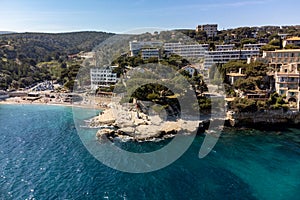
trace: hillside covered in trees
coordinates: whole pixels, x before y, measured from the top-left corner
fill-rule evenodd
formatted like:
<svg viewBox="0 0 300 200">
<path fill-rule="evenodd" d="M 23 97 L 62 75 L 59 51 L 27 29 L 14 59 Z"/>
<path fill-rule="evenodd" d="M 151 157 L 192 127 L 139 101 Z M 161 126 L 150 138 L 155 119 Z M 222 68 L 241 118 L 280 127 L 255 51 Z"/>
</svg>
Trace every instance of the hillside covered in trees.
<svg viewBox="0 0 300 200">
<path fill-rule="evenodd" d="M 65 84 L 72 80 L 81 63 L 70 61 L 68 55 L 76 54 L 82 51 L 90 51 L 103 41 L 116 34 L 111 33 L 97 32 L 78 32 L 53 34 L 47 33 L 14 33 L 4 32 L 4 34 L 0 34 L 0 89 L 19 88 L 23 88 L 38 82 L 46 80 L 56 80 L 60 83 Z M 265 26 L 261 27 L 242 27 L 231 29 L 218 31 L 217 36 L 212 38 L 207 37 L 206 33 L 201 31 L 197 32 L 194 30 L 177 30 L 200 43 L 206 43 L 210 44 L 210 49 L 214 50 L 215 45 L 222 44 L 232 43 L 238 48 L 244 44 L 264 42 L 268 44 L 262 50 L 272 50 L 282 48 L 280 38 L 277 33 L 288 34 L 291 36 L 300 36 L 300 26 Z M 165 37 L 170 37 L 162 33 L 157 35 L 156 39 L 161 40 Z M 126 63 L 132 61 L 139 63 L 142 62 L 133 58 Z M 120 64 L 119 61 L 114 64 Z"/>
<path fill-rule="evenodd" d="M 16 88 L 25 87 L 44 80 L 49 80 L 55 75 L 51 67 L 53 63 L 57 65 L 56 68 L 61 68 L 59 71 L 60 77 L 54 77 L 55 78 L 62 82 L 65 77 L 60 76 L 65 74 L 67 78 L 72 70 L 72 66 L 80 65 L 80 63 L 70 63 L 68 60 L 68 55 L 78 53 L 82 51 L 91 51 L 96 46 L 108 38 L 115 35 L 111 33 L 97 32 L 74 32 L 72 33 L 61 33 L 57 34 L 41 33 L 18 33 L 4 34 L 0 35 L 0 89 Z"/>
</svg>

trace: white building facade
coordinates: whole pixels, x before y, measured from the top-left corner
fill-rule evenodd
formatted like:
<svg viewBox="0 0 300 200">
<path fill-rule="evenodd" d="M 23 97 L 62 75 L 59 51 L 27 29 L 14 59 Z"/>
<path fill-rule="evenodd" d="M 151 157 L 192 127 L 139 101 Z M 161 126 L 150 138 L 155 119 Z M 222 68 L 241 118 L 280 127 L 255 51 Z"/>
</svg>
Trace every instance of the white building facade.
<svg viewBox="0 0 300 200">
<path fill-rule="evenodd" d="M 156 49 L 142 49 L 141 52 L 142 59 L 156 58 L 160 58 L 160 53 L 159 49 L 155 48 Z"/>
<path fill-rule="evenodd" d="M 137 56 L 138 54 L 141 50 L 141 49 L 146 48 L 144 49 L 155 48 L 159 48 L 163 46 L 163 42 L 159 41 L 130 41 L 129 44 L 131 56 Z"/>
<path fill-rule="evenodd" d="M 265 43 L 260 43 L 256 44 L 244 44 L 243 47 L 244 49 L 249 50 L 260 50 L 262 46 L 265 46 L 267 44 Z"/>
<path fill-rule="evenodd" d="M 116 83 L 117 81 L 117 74 L 115 73 L 113 73 L 113 67 L 109 66 L 111 67 L 92 68 L 90 70 L 91 88 L 93 90 L 97 89 L 99 86 L 102 87 L 107 87 Z"/>
<path fill-rule="evenodd" d="M 165 43 L 164 46 L 164 50 L 167 52 L 174 54 L 179 55 L 183 57 L 191 57 L 202 58 L 205 56 L 205 52 L 208 51 L 209 47 L 209 45 L 207 44 L 183 44 L 179 42 L 180 43 Z"/>
<path fill-rule="evenodd" d="M 216 45 L 215 48 L 216 51 L 222 51 L 229 50 L 233 50 L 235 46 L 234 44 L 227 44 L 225 45 Z"/>
<path fill-rule="evenodd" d="M 237 50 L 232 50 L 214 51 L 207 51 L 205 57 L 204 63 L 204 67 L 205 69 L 209 69 L 213 64 L 224 64 L 232 60 L 247 60 L 247 58 L 249 58 L 253 56 L 259 56 L 260 52 L 259 50 L 239 50 L 235 49 Z"/>
</svg>

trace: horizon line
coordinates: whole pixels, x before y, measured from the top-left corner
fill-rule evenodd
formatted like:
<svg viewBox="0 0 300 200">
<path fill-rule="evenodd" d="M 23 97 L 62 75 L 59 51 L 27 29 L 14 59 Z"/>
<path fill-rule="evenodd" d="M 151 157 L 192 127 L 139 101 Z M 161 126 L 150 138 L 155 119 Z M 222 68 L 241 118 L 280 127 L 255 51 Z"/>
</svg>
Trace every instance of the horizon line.
<svg viewBox="0 0 300 200">
<path fill-rule="evenodd" d="M 64 30 L 55 31 L 47 30 L 48 31 L 40 30 L 27 30 L 23 31 L 11 30 L 0 30 L 0 34 L 2 32 L 7 32 L 7 34 L 20 33 L 18 34 L 27 33 L 47 33 L 54 34 L 65 33 L 84 32 L 102 32 L 116 34 L 123 34 L 134 31 L 134 30 L 149 29 L 156 30 L 154 29 L 161 30 L 193 30 L 197 27 L 193 28 L 187 27 L 175 28 L 171 28 L 151 27 L 139 27 L 141 28 L 137 28 L 129 29 L 123 32 L 119 31 L 104 30 L 96 29 L 84 29 Z M 262 25 L 243 25 L 228 27 L 222 27 L 222 29 L 218 29 L 218 31 L 228 30 L 232 29 L 248 27 L 252 28 L 255 27 L 263 27 L 272 26 L 276 27 L 289 26 L 300 26 L 300 24 L 280 24 L 282 25 L 276 24 L 264 24 Z M 212 23 L 202 23 L 198 25 L 207 24 L 214 24 Z M 218 23 L 213 23 L 216 24 Z"/>
</svg>

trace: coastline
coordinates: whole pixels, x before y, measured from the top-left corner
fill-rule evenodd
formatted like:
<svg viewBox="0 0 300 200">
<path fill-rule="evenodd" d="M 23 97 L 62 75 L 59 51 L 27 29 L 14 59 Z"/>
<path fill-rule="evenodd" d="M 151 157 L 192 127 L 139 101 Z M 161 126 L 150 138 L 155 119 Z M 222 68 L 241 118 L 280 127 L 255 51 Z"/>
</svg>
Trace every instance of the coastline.
<svg viewBox="0 0 300 200">
<path fill-rule="evenodd" d="M 248 113 L 250 112 L 240 113 L 227 112 L 226 123 L 227 126 L 236 127 L 244 127 L 263 128 L 271 128 L 276 126 L 280 127 L 281 126 L 295 126 L 300 124 L 300 112 L 287 111 L 285 112 L 282 110 L 271 110 L 273 111 L 258 112 Z"/>
<path fill-rule="evenodd" d="M 125 109 L 122 114 L 123 118 L 121 122 L 117 120 L 118 123 L 112 123 L 111 121 L 115 122 L 117 119 L 109 120 L 113 116 L 109 113 L 110 107 L 108 106 L 112 99 L 107 97 L 105 98 L 97 99 L 97 101 L 87 101 L 90 103 L 80 103 L 45 101 L 45 99 L 40 99 L 36 101 L 23 100 L 14 98 L 9 98 L 5 100 L 0 100 L 0 105 L 31 105 L 54 106 L 59 106 L 80 108 L 87 109 L 93 109 L 105 111 L 103 116 L 98 115 L 91 118 L 91 122 L 97 124 L 93 126 L 87 125 L 91 128 L 98 128 L 99 130 L 96 136 L 99 140 L 105 135 L 112 139 L 116 137 L 123 138 L 124 140 L 147 141 L 153 141 L 156 139 L 163 139 L 173 138 L 183 127 L 183 122 L 175 122 L 163 124 L 154 120 L 158 120 L 148 116 L 140 114 L 138 118 L 134 116 L 138 116 L 137 112 L 132 110 L 131 111 L 127 110 L 125 115 Z M 300 124 L 300 112 L 294 112 L 290 111 L 286 112 L 279 110 L 278 111 L 266 112 L 242 113 L 237 113 L 227 112 L 227 116 L 224 120 L 224 128 L 242 129 L 273 130 L 278 130 L 296 127 Z M 199 126 L 198 127 L 197 134 L 207 133 L 207 130 L 211 121 L 219 119 L 208 119 L 210 120 L 198 121 Z M 124 120 L 129 114 L 134 118 L 130 120 Z M 119 127 L 116 131 L 106 127 Z M 193 122 L 185 121 L 184 124 Z M 149 131 L 151 132 L 148 134 L 142 134 Z M 136 130 L 139 134 L 139 136 L 136 135 Z M 119 111 L 123 109 L 119 109 Z M 107 106 L 100 106 L 105 105 Z"/>
<path fill-rule="evenodd" d="M 35 101 L 26 100 L 16 97 L 18 98 L 14 97 L 13 98 L 9 98 L 1 100 L 0 101 L 0 105 L 42 105 L 57 106 L 61 106 L 74 107 L 92 109 L 97 109 L 104 110 L 108 108 L 108 106 L 107 106 L 110 102 L 110 98 L 100 98 L 96 97 L 95 99 L 89 99 L 88 103 L 77 103 L 58 101 L 50 101 L 47 99 L 42 98 Z"/>
<path fill-rule="evenodd" d="M 104 106 L 100 106 L 95 104 L 79 104 L 67 102 L 34 102 L 33 100 L 33 102 L 25 100 L 19 101 L 15 101 L 11 99 L 9 100 L 0 100 L 0 105 L 36 105 L 53 106 L 57 106 L 74 107 L 90 109 L 97 109 L 104 110 L 108 108 Z"/>
</svg>

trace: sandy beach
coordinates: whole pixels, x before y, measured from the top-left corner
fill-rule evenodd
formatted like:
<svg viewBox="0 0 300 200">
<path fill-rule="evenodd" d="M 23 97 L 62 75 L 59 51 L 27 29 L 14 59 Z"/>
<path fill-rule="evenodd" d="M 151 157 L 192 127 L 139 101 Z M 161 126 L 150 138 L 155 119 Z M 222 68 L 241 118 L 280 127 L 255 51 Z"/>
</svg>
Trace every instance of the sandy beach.
<svg viewBox="0 0 300 200">
<path fill-rule="evenodd" d="M 39 99 L 33 101 L 29 100 L 25 100 L 24 98 L 18 97 L 11 97 L 6 99 L 0 100 L 0 106 L 1 104 L 20 105 L 43 105 L 62 106 L 78 107 L 85 108 L 91 108 L 104 110 L 108 108 L 108 106 L 111 101 L 111 97 L 92 97 L 86 98 L 82 101 L 76 102 L 65 102 L 60 99 L 58 100 L 54 100 L 49 98 L 43 97 Z"/>
</svg>

